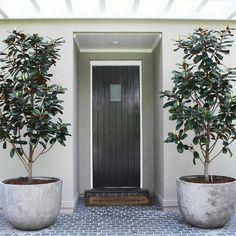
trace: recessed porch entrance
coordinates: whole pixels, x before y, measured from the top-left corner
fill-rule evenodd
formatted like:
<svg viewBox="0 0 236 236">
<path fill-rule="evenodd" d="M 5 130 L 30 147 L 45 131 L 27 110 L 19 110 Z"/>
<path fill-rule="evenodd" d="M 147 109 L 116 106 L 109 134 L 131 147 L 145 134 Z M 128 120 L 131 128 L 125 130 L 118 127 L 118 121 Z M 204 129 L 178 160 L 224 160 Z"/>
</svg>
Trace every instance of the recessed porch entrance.
<svg viewBox="0 0 236 236">
<path fill-rule="evenodd" d="M 75 56 L 78 84 L 78 91 L 76 91 L 78 98 L 78 114 L 79 120 L 78 124 L 79 145 L 78 149 L 79 171 L 79 178 L 80 193 L 83 194 L 87 190 L 92 189 L 111 188 L 115 189 L 124 187 L 128 188 L 145 189 L 152 193 L 154 192 L 154 172 L 155 166 L 154 159 L 154 133 L 157 126 L 154 123 L 154 107 L 155 97 L 159 95 L 155 91 L 154 82 L 161 74 L 161 55 L 160 33 L 75 33 L 74 36 L 77 50 Z M 95 105 L 99 106 L 95 112 L 93 105 L 94 101 L 93 88 L 94 83 L 92 66 L 97 67 L 97 74 L 103 73 L 109 82 L 98 79 L 101 83 L 97 89 L 102 95 L 96 95 L 98 99 Z M 127 75 L 123 82 L 119 75 L 124 73 L 122 67 L 138 67 L 137 72 L 139 81 L 127 82 Z M 126 104 L 122 104 L 123 101 L 135 101 L 135 97 L 133 94 L 129 99 L 127 92 L 135 83 L 137 84 L 135 93 L 139 95 L 139 106 L 137 100 L 131 109 L 131 103 Z M 104 66 L 115 70 L 120 67 L 121 72 L 116 71 L 112 71 L 110 75 L 105 72 L 99 72 L 99 68 Z M 130 130 L 126 128 L 128 121 L 124 121 L 125 116 L 132 123 Z M 129 108 L 133 113 L 129 116 L 126 114 Z M 94 154 L 98 154 L 98 159 L 94 160 Z M 94 131 L 98 131 L 99 134 L 92 135 Z M 129 154 L 124 160 L 125 152 Z M 159 67 L 153 66 L 159 63 Z M 133 141 L 129 136 L 133 135 Z M 93 118 L 99 116 L 98 120 Z M 119 128 L 123 125 L 123 129 Z M 128 149 L 133 146 L 133 149 Z M 108 157 L 112 159 L 107 160 Z"/>
</svg>

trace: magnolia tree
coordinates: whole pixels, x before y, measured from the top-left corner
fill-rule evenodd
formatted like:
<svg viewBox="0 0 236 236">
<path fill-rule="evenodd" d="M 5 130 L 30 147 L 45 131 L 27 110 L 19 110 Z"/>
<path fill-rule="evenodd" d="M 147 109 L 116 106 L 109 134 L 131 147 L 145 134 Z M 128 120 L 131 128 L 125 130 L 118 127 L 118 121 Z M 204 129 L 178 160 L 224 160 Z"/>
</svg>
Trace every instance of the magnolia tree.
<svg viewBox="0 0 236 236">
<path fill-rule="evenodd" d="M 236 117 L 236 98 L 232 92 L 233 87 L 230 83 L 235 82 L 236 72 L 235 68 L 229 68 L 223 64 L 223 58 L 230 53 L 229 49 L 232 45 L 232 29 L 228 28 L 219 31 L 203 29 L 201 28 L 194 30 L 193 34 L 180 39 L 175 42 L 176 49 L 173 51 L 181 50 L 184 54 L 182 62 L 178 64 L 179 69 L 173 71 L 173 89 L 161 92 L 161 98 L 167 98 L 167 102 L 164 104 L 164 108 L 168 108 L 170 114 L 169 119 L 176 122 L 176 127 L 174 131 L 169 133 L 165 143 L 176 143 L 178 152 L 182 154 L 185 150 L 192 152 L 194 165 L 198 159 L 204 167 L 205 182 L 209 182 L 209 166 L 213 160 L 222 154 L 228 153 L 232 155 L 229 145 L 236 140 L 236 135 L 235 123 Z"/>
<path fill-rule="evenodd" d="M 33 165 L 41 156 L 49 151 L 56 142 L 65 145 L 66 136 L 69 135 L 67 127 L 69 124 L 63 122 L 57 115 L 62 113 L 63 108 L 62 105 L 63 101 L 58 98 L 58 95 L 64 94 L 65 89 L 58 85 L 51 83 L 52 74 L 49 73 L 49 69 L 53 66 L 60 57 L 59 53 L 60 47 L 64 41 L 61 38 L 53 40 L 46 40 L 37 34 L 27 35 L 22 32 L 14 31 L 3 41 L 6 45 L 6 49 L 0 53 L 0 140 L 3 144 L 5 150 L 9 144 L 10 148 L 10 157 L 18 156 L 27 171 L 29 184 L 32 180 L 32 171 Z"/>
</svg>

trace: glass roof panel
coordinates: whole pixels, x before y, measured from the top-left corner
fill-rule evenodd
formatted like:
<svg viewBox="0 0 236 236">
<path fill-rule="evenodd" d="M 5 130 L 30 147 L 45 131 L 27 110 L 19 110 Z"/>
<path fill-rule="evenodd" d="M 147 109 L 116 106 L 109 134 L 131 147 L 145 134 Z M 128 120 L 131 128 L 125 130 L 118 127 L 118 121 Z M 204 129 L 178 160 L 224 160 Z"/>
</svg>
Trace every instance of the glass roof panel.
<svg viewBox="0 0 236 236">
<path fill-rule="evenodd" d="M 159 0 L 157 3 L 157 0 L 140 0 L 140 2 L 137 11 L 136 15 L 139 16 L 144 16 L 142 17 L 147 18 L 151 17 L 153 18 L 158 17 L 162 15 L 164 15 L 164 10 L 168 2 L 168 0 Z"/>
<path fill-rule="evenodd" d="M 208 1 L 200 13 L 201 17 L 204 18 L 210 18 L 223 19 L 227 19 L 233 12 L 232 10 L 236 11 L 236 1 L 234 0 L 227 0 L 229 1 L 221 0 L 208 0 Z"/>
<path fill-rule="evenodd" d="M 86 18 L 91 17 L 93 18 L 99 15 L 100 13 L 100 0 L 71 0 L 71 3 L 73 11 L 71 13 L 72 16 L 77 17 L 75 16 L 80 16 Z"/>
<path fill-rule="evenodd" d="M 43 18 L 62 18 L 68 15 L 68 13 L 65 0 L 36 0 L 40 8 L 40 9 L 38 17 Z"/>
<path fill-rule="evenodd" d="M 104 16 L 106 17 L 110 16 L 111 17 L 117 16 L 119 17 L 121 16 L 130 17 L 133 12 L 132 10 L 133 6 L 133 0 L 108 0 L 106 1 L 105 2 L 105 7 Z"/>
<path fill-rule="evenodd" d="M 213 20 L 224 19 L 231 19 L 236 20 L 236 0 L 0 0 L 0 19 L 40 19 L 44 18 L 61 19 L 71 18 L 76 19 L 82 19 L 93 18 L 100 19 L 104 18 L 119 19 L 123 18 L 154 19 L 209 19 Z"/>
<path fill-rule="evenodd" d="M 168 12 L 168 16 L 170 16 L 174 18 L 186 18 L 197 17 L 197 10 L 202 1 L 203 0 L 196 0 L 192 1 L 186 0 L 177 0 L 179 1 L 174 1 L 171 7 Z"/>
<path fill-rule="evenodd" d="M 7 0 L 9 1 L 4 0 L 0 0 L 0 9 L 6 14 L 8 18 L 21 18 L 25 16 L 34 18 L 36 14 L 36 11 L 30 0 Z M 1 17 L 1 13 L 0 15 Z"/>
</svg>

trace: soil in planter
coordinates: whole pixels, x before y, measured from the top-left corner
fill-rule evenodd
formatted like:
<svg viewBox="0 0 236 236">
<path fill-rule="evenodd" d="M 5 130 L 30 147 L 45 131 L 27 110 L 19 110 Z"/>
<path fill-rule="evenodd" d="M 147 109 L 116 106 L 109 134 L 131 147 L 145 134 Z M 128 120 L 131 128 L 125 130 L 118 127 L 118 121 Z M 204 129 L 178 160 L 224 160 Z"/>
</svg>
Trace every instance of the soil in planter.
<svg viewBox="0 0 236 236">
<path fill-rule="evenodd" d="M 230 177 L 224 176 L 218 176 L 212 175 L 214 176 L 210 176 L 210 182 L 206 182 L 204 176 L 193 176 L 181 177 L 180 179 L 185 181 L 188 182 L 196 183 L 209 184 L 210 184 L 227 183 L 235 181 L 235 179 Z"/>
<path fill-rule="evenodd" d="M 28 181 L 28 177 L 19 177 L 21 178 L 10 179 L 3 181 L 3 183 L 15 185 L 31 185 L 44 184 L 56 182 L 59 180 L 56 178 L 44 178 L 46 179 L 34 178 L 32 180 L 30 184 Z"/>
</svg>

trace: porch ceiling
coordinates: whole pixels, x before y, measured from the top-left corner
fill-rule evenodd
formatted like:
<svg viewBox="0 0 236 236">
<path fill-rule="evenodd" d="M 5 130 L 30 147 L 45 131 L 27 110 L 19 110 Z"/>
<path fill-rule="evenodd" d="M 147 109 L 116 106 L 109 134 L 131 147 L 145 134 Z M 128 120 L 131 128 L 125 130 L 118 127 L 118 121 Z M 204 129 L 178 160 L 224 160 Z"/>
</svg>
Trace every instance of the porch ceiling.
<svg viewBox="0 0 236 236">
<path fill-rule="evenodd" d="M 85 0 L 7 0 L 0 0 L 0 20 L 3 19 L 124 19 L 122 18 L 131 19 L 197 19 L 202 20 L 206 19 L 215 20 L 236 20 L 236 0 Z"/>
<path fill-rule="evenodd" d="M 124 33 L 120 33 L 94 34 L 90 33 L 90 34 L 84 33 L 86 34 L 78 34 L 80 33 L 74 35 L 75 40 L 77 45 L 80 52 L 152 52 L 158 43 L 161 37 L 161 34 L 136 33 L 130 34 Z"/>
</svg>

